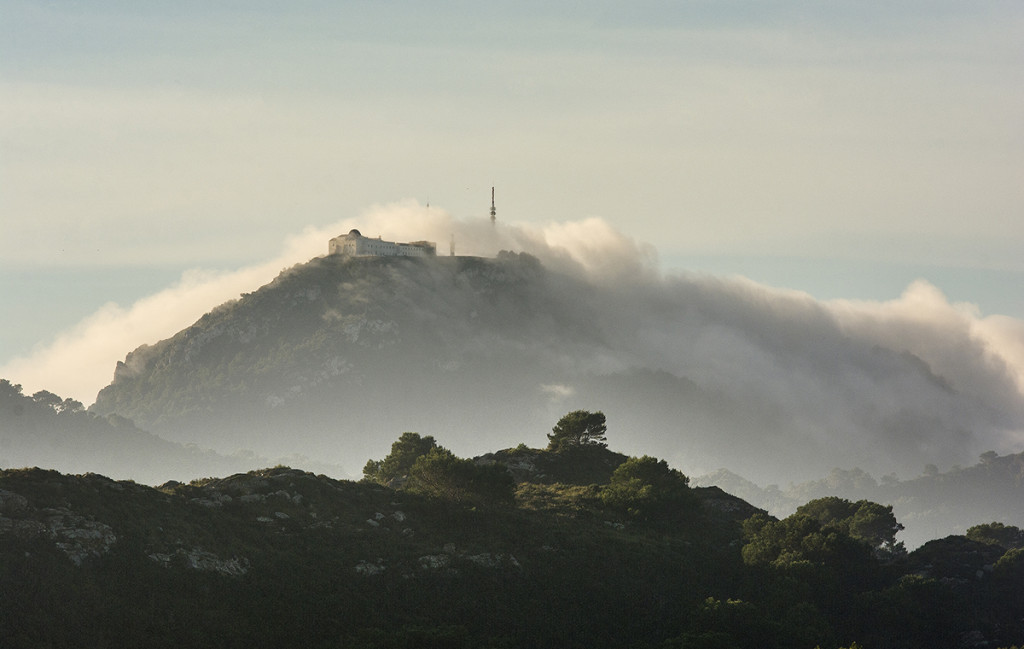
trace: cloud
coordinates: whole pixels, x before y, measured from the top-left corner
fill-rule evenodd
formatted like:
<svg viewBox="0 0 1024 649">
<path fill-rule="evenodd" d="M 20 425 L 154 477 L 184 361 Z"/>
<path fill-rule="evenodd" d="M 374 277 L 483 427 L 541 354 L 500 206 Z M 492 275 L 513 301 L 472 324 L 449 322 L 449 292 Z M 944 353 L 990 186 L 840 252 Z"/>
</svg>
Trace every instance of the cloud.
<svg viewBox="0 0 1024 649">
<path fill-rule="evenodd" d="M 970 305 L 951 304 L 939 290 L 923 280 L 912 283 L 898 299 L 885 302 L 819 301 L 799 292 L 771 288 L 743 279 L 683 274 L 606 301 L 609 312 L 621 315 L 605 329 L 623 337 L 614 346 L 631 350 L 633 365 L 684 377 L 713 394 L 723 395 L 732 405 L 706 423 L 687 424 L 702 429 L 699 453 L 718 456 L 728 466 L 775 481 L 782 466 L 800 470 L 792 459 L 805 453 L 808 466 L 822 462 L 904 473 L 927 462 L 945 465 L 968 462 L 984 451 L 1019 452 L 1024 442 L 1024 390 L 1021 382 L 1024 323 L 1005 317 L 980 318 Z M 769 467 L 755 458 L 762 453 L 781 453 Z M 673 425 L 668 417 L 651 427 Z"/>
<path fill-rule="evenodd" d="M 575 394 L 575 390 L 572 386 L 561 384 L 542 384 L 539 389 L 545 394 L 548 395 L 553 402 L 560 402 Z"/>
<path fill-rule="evenodd" d="M 280 254 L 268 262 L 225 273 L 198 269 L 187 271 L 175 285 L 138 301 L 126 308 L 113 303 L 107 304 L 45 345 L 38 346 L 29 356 L 13 359 L 0 368 L 0 374 L 24 385 L 28 392 L 43 389 L 91 403 L 97 392 L 112 380 L 115 363 L 136 347 L 169 337 L 191 324 L 214 307 L 268 282 L 285 267 L 308 259 L 325 248 L 324 232 L 309 229 L 289 239 Z"/>
<path fill-rule="evenodd" d="M 593 218 L 577 221 L 538 224 L 491 222 L 488 218 L 458 219 L 442 209 L 427 207 L 411 200 L 398 203 L 374 206 L 356 218 L 343 220 L 338 229 L 357 228 L 365 236 L 378 236 L 391 240 L 431 240 L 438 243 L 438 254 L 446 254 L 453 240 L 458 255 L 493 256 L 501 250 L 526 252 L 537 257 L 548 266 L 585 275 L 601 282 L 634 281 L 641 277 L 650 280 L 657 276 L 657 254 L 653 246 L 638 242 L 618 231 L 603 219 Z"/>
<path fill-rule="evenodd" d="M 837 301 L 829 304 L 844 330 L 854 335 L 862 336 L 888 348 L 904 350 L 921 358 L 935 374 L 948 380 L 953 389 L 973 394 L 1003 410 L 1019 409 L 1021 395 L 1024 391 L 1024 357 L 1021 350 L 1024 345 L 1024 323 L 1018 320 L 997 316 L 982 319 L 972 304 L 951 304 L 938 288 L 923 280 L 910 284 L 899 299 L 881 303 Z"/>
<path fill-rule="evenodd" d="M 0 367 L 0 375 L 23 384 L 28 392 L 43 389 L 91 403 L 97 392 L 111 381 L 114 365 L 136 347 L 165 339 L 192 324 L 212 308 L 268 283 L 283 269 L 325 253 L 328 239 L 356 227 L 366 236 L 378 236 L 391 240 L 432 240 L 438 243 L 438 254 L 446 254 L 453 235 L 458 254 L 493 256 L 501 249 L 531 252 L 554 266 L 599 274 L 618 268 L 634 274 L 653 270 L 653 249 L 637 244 L 599 220 L 543 226 L 492 224 L 488 219 L 458 220 L 446 211 L 409 200 L 385 205 L 374 205 L 358 216 L 322 228 L 308 228 L 288 239 L 280 253 L 269 261 L 230 272 L 215 272 L 197 269 L 184 273 L 177 284 L 125 307 L 111 302 L 26 356 L 14 359 Z"/>
<path fill-rule="evenodd" d="M 399 241 L 432 240 L 444 256 L 453 237 L 458 255 L 494 256 L 500 249 L 531 253 L 548 267 L 568 272 L 574 281 L 549 282 L 544 297 L 583 310 L 587 333 L 539 330 L 553 339 L 536 341 L 549 362 L 565 371 L 533 384 L 554 407 L 604 407 L 601 403 L 576 403 L 599 397 L 587 384 L 589 377 L 644 371 L 630 387 L 633 437 L 624 450 L 659 454 L 690 470 L 680 448 L 702 453 L 706 462 L 733 460 L 729 466 L 758 479 L 763 455 L 779 449 L 811 461 L 861 465 L 880 473 L 931 463 L 945 465 L 970 461 L 985 450 L 1019 451 L 1024 441 L 1024 322 L 1003 316 L 982 317 L 971 304 L 952 304 L 937 288 L 923 280 L 912 283 L 898 299 L 882 302 L 839 300 L 821 302 L 801 292 L 764 286 L 743 278 L 692 274 L 664 275 L 658 271 L 653 248 L 622 234 L 600 219 L 538 225 L 455 218 L 447 211 L 410 201 L 373 206 L 357 216 L 323 228 L 310 228 L 289 239 L 280 254 L 266 263 L 229 273 L 187 272 L 176 285 L 124 308 L 111 303 L 32 354 L 0 368 L 0 375 L 25 384 L 28 390 L 46 389 L 87 402 L 111 379 L 115 363 L 137 346 L 170 337 L 219 304 L 267 283 L 282 269 L 326 253 L 328 239 L 357 227 L 364 235 Z M 628 417 L 607 410 L 611 419 Z"/>
</svg>

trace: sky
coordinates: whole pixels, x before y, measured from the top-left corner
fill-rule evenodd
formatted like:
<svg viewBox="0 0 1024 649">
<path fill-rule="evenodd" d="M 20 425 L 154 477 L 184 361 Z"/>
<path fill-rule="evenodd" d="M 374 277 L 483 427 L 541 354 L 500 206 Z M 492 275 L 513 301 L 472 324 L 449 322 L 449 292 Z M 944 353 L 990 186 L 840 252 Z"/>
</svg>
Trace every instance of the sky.
<svg viewBox="0 0 1024 649">
<path fill-rule="evenodd" d="M 155 2 L 0 1 L 0 376 L 90 403 L 128 350 L 180 330 L 219 302 L 265 283 L 281 268 L 327 251 L 324 237 L 387 206 L 435 206 L 459 220 L 487 219 L 493 185 L 499 221 L 554 235 L 573 231 L 572 223 L 601 223 L 651 251 L 664 272 L 739 276 L 832 303 L 894 303 L 921 279 L 973 320 L 1018 328 L 1024 309 L 1024 3 L 1006 2 L 557 2 Z M 61 364 L 69 348 L 89 351 Z"/>
</svg>

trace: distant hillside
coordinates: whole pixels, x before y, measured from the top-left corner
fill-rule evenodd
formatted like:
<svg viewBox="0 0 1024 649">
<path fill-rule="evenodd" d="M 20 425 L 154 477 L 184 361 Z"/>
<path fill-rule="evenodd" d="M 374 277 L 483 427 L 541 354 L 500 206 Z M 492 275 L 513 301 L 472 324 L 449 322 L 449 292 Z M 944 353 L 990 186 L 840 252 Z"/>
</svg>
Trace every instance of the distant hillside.
<svg viewBox="0 0 1024 649">
<path fill-rule="evenodd" d="M 0 646 L 13 649 L 46 647 L 315 647 L 327 649 L 621 647 L 836 648 L 840 647 L 1007 646 L 1024 640 L 1019 613 L 1024 593 L 1024 551 L 998 542 L 1024 538 L 1020 530 L 992 530 L 936 541 L 909 555 L 879 551 L 861 529 L 874 533 L 890 527 L 887 510 L 850 504 L 858 513 L 852 518 L 822 505 L 780 522 L 716 488 L 688 489 L 675 478 L 678 497 L 651 509 L 668 487 L 654 474 L 622 473 L 623 466 L 657 468 L 653 457 L 643 462 L 599 448 L 557 453 L 522 447 L 477 457 L 476 466 L 514 467 L 514 502 L 472 502 L 428 494 L 414 487 L 397 490 L 375 484 L 342 481 L 282 467 L 153 488 L 91 474 L 74 476 L 34 469 L 0 471 Z M 433 480 L 459 479 L 459 472 L 432 472 Z"/>
<path fill-rule="evenodd" d="M 121 415 L 165 438 L 230 454 L 245 448 L 262 457 L 307 456 L 357 474 L 366 458 L 379 455 L 397 432 L 414 431 L 442 436 L 461 454 L 473 455 L 522 442 L 537 445 L 561 413 L 578 408 L 605 411 L 615 443 L 628 452 L 653 452 L 683 468 L 725 466 L 761 481 L 807 480 L 836 466 L 862 466 L 877 473 L 918 471 L 925 463 L 952 464 L 978 455 L 978 443 L 1015 425 L 1015 415 L 958 390 L 917 356 L 850 333 L 819 307 L 797 297 L 765 304 L 754 286 L 681 280 L 597 282 L 580 273 L 551 270 L 529 255 L 504 252 L 494 259 L 464 257 L 410 258 L 319 258 L 287 270 L 269 284 L 217 308 L 172 338 L 135 349 L 117 368 L 113 383 L 99 393 L 92 413 Z M 1017 403 L 1001 391 L 995 404 Z"/>
<path fill-rule="evenodd" d="M 31 396 L 22 394 L 21 386 L 0 378 L 0 468 L 40 467 L 75 473 L 95 472 L 123 479 L 131 479 L 150 484 L 158 484 L 173 477 L 215 475 L 248 468 L 258 457 L 228 457 L 194 446 L 186 446 L 166 440 L 138 428 L 130 421 L 118 415 L 99 416 L 84 411 L 83 404 L 43 391 Z"/>
<path fill-rule="evenodd" d="M 900 481 L 890 475 L 879 481 L 867 472 L 859 469 L 844 470 L 834 469 L 826 478 L 786 486 L 772 485 L 763 488 L 730 471 L 723 469 L 694 479 L 695 484 L 719 486 L 778 516 L 788 516 L 800 505 L 812 499 L 827 496 L 837 496 L 854 500 L 865 499 L 893 506 L 896 516 L 907 528 L 899 537 L 910 547 L 916 547 L 945 533 L 963 534 L 970 526 L 996 521 L 1014 525 L 1024 525 L 1024 453 L 1001 456 L 987 452 L 976 465 L 965 468 L 957 467 L 941 474 L 934 466 L 929 473 L 913 479 Z"/>
</svg>

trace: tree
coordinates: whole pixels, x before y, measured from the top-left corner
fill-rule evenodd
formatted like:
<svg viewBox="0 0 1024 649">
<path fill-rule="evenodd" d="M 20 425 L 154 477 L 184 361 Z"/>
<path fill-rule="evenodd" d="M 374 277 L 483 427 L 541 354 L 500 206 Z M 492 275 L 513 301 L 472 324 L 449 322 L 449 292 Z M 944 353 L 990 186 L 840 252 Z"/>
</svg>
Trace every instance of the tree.
<svg viewBox="0 0 1024 649">
<path fill-rule="evenodd" d="M 363 470 L 364 480 L 458 502 L 465 502 L 478 504 L 511 503 L 514 499 L 515 482 L 504 464 L 478 465 L 471 460 L 459 458 L 445 448 L 438 445 L 432 436 L 422 436 L 413 432 L 405 432 L 392 445 L 390 454 L 382 460 L 369 460 Z"/>
<path fill-rule="evenodd" d="M 551 433 L 547 435 L 549 441 L 548 450 L 555 451 L 564 450 L 568 448 L 592 445 L 602 447 L 607 447 L 605 434 L 607 429 L 605 416 L 602 411 L 593 412 L 582 410 L 575 410 L 562 417 L 553 428 Z"/>
<path fill-rule="evenodd" d="M 796 514 L 805 515 L 817 520 L 824 529 L 837 529 L 860 541 L 870 545 L 875 552 L 882 556 L 890 556 L 905 553 L 902 542 L 897 542 L 894 536 L 905 527 L 896 520 L 891 507 L 865 500 L 855 502 L 832 496 L 812 500 L 796 509 Z"/>
<path fill-rule="evenodd" d="M 997 545 L 1007 550 L 1019 548 L 1024 548 L 1024 531 L 1015 526 L 1005 524 L 998 522 L 984 524 L 976 525 L 969 528 L 965 534 L 968 539 L 992 545 Z"/>
<path fill-rule="evenodd" d="M 44 390 L 40 390 L 32 395 L 32 400 L 39 404 L 47 407 L 55 411 L 59 411 L 63 400 L 61 397 L 51 392 Z"/>
<path fill-rule="evenodd" d="M 459 458 L 443 447 L 435 447 L 415 461 L 409 472 L 409 479 L 405 486 L 408 490 L 461 503 L 482 504 L 510 504 L 514 499 L 515 482 L 503 464 L 476 465 L 472 460 Z"/>
<path fill-rule="evenodd" d="M 649 456 L 630 458 L 621 464 L 612 474 L 609 485 L 602 490 L 601 498 L 605 505 L 624 510 L 631 516 L 645 520 L 660 515 L 670 513 L 691 502 L 692 496 L 688 486 L 689 478 L 677 470 L 670 468 L 666 461 Z"/>
<path fill-rule="evenodd" d="M 23 387 L 19 384 L 13 384 L 7 379 L 0 379 L 0 396 L 11 397 L 18 397 L 22 396 Z"/>
<path fill-rule="evenodd" d="M 406 477 L 416 460 L 438 446 L 434 438 L 430 436 L 421 437 L 418 433 L 410 432 L 405 432 L 392 445 L 390 454 L 382 460 L 369 460 L 362 471 L 365 480 L 388 486 L 394 481 Z"/>
</svg>

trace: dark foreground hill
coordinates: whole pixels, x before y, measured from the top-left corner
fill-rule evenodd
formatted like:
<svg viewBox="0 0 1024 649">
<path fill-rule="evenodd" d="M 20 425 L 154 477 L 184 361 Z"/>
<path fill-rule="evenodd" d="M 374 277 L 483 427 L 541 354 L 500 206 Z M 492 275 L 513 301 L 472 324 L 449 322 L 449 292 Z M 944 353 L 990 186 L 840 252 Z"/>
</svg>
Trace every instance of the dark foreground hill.
<svg viewBox="0 0 1024 649">
<path fill-rule="evenodd" d="M 1004 646 L 1023 641 L 1024 552 L 956 536 L 904 556 L 897 551 L 881 553 L 866 539 L 864 526 L 835 515 L 836 505 L 866 513 L 863 503 L 826 502 L 800 516 L 776 522 L 718 488 L 679 490 L 681 478 L 652 459 L 630 460 L 602 449 L 563 454 L 521 448 L 479 459 L 476 467 L 499 459 L 516 469 L 515 498 L 511 503 L 468 502 L 418 491 L 342 481 L 283 467 L 155 488 L 89 474 L 74 476 L 35 469 L 0 472 L 0 646 L 9 647 L 646 647 L 842 647 Z M 671 507 L 648 508 L 664 485 L 636 473 L 626 481 L 621 470 L 626 465 L 651 467 L 676 480 Z M 886 509 L 873 508 L 882 522 Z"/>
</svg>

